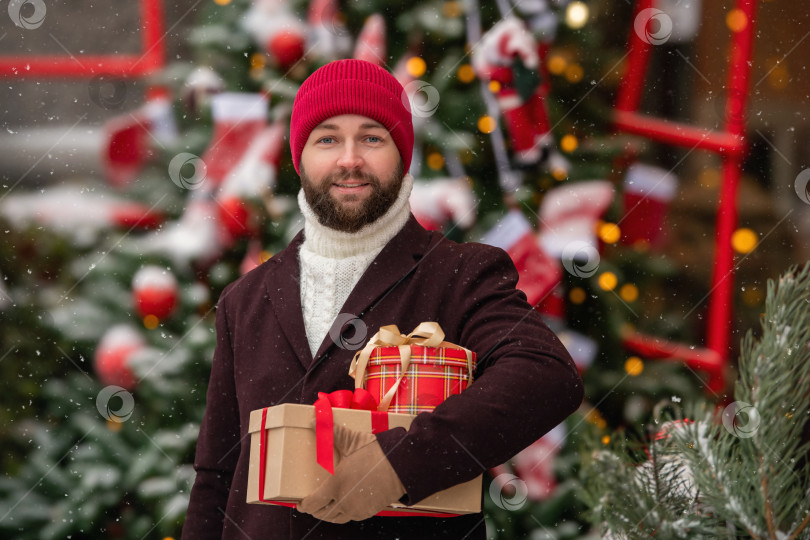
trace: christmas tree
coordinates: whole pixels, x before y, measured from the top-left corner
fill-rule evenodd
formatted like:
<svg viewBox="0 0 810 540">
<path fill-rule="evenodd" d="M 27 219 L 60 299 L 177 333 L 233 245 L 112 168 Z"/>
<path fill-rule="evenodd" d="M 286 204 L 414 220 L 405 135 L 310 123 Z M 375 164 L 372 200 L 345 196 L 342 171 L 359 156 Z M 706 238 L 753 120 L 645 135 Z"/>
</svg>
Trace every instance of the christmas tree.
<svg viewBox="0 0 810 540">
<path fill-rule="evenodd" d="M 742 341 L 739 371 L 733 402 L 721 409 L 710 403 L 688 404 L 689 418 L 669 419 L 662 413 L 651 426 L 652 438 L 633 443 L 618 437 L 613 444 L 593 451 L 583 472 L 594 523 L 610 538 L 646 538 L 652 535 L 668 538 L 810 538 L 810 507 L 807 496 L 810 475 L 807 463 L 810 447 L 808 412 L 810 408 L 810 303 L 810 265 L 790 268 L 777 282 L 769 281 L 760 337 L 749 331 Z"/>
<path fill-rule="evenodd" d="M 672 174 L 629 160 L 627 152 L 651 160 L 660 149 L 609 133 L 611 107 L 625 44 L 614 27 L 632 28 L 632 11 L 623 5 L 598 19 L 599 2 L 441 2 L 217 0 L 205 3 L 189 39 L 195 61 L 168 65 L 144 105 L 107 123 L 104 179 L 33 194 L 2 193 L 0 217 L 8 241 L 0 246 L 6 288 L 0 291 L 0 337 L 12 347 L 0 364 L 5 380 L 19 380 L 3 398 L 4 477 L 0 481 L 0 531 L 16 538 L 158 538 L 179 536 L 193 476 L 193 458 L 215 339 L 213 309 L 224 286 L 282 249 L 302 226 L 294 198 L 299 187 L 285 138 L 292 100 L 300 83 L 316 68 L 333 59 L 353 56 L 384 65 L 401 80 L 413 111 L 416 134 L 412 211 L 423 225 L 458 241 L 483 241 L 506 249 L 520 272 L 520 287 L 572 352 L 586 380 L 587 402 L 580 413 L 491 474 L 486 487 L 485 512 L 491 537 L 583 538 L 590 530 L 577 489 L 580 443 L 586 432 L 636 425 L 649 419 L 661 395 L 691 402 L 703 393 L 703 374 L 679 362 L 645 362 L 644 335 L 658 335 L 656 354 L 677 360 L 695 353 L 677 342 L 699 342 L 700 319 L 683 317 L 683 303 L 696 306 L 708 286 L 688 287 L 688 299 L 669 299 L 667 290 L 691 281 L 661 249 L 668 196 L 678 187 Z M 667 189 L 645 190 L 652 178 Z"/>
</svg>

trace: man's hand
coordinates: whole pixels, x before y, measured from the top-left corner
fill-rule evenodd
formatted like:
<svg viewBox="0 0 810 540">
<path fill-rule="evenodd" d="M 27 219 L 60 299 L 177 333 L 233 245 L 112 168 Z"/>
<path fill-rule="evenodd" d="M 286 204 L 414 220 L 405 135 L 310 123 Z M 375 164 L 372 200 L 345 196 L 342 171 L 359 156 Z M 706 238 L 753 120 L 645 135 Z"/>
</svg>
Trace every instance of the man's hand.
<svg viewBox="0 0 810 540">
<path fill-rule="evenodd" d="M 373 516 L 390 504 L 396 501 L 406 493 L 404 487 L 385 456 L 374 435 L 352 430 L 335 424 L 334 429 L 334 446 L 342 456 L 333 476 L 329 477 L 322 485 L 298 504 L 299 511 L 311 514 L 318 519 L 342 524 L 351 520 L 360 521 Z"/>
</svg>

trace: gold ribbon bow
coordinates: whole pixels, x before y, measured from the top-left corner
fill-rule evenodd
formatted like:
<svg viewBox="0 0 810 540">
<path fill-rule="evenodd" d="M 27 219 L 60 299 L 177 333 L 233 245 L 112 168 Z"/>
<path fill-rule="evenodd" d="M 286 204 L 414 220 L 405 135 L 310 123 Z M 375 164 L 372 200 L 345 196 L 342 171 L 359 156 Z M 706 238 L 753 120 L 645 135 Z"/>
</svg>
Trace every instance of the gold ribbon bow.
<svg viewBox="0 0 810 540">
<path fill-rule="evenodd" d="M 407 336 L 402 334 L 396 325 L 383 326 L 368 342 L 363 349 L 357 352 L 354 356 L 350 366 L 349 375 L 355 379 L 355 389 L 363 388 L 365 383 L 365 373 L 371 354 L 376 347 L 398 347 L 399 351 L 401 368 L 399 377 L 381 400 L 378 409 L 380 411 L 386 411 L 394 397 L 400 384 L 406 373 L 411 361 L 411 346 L 415 345 L 425 347 L 438 348 L 442 347 L 456 349 L 465 351 L 467 359 L 468 377 L 468 385 L 473 382 L 472 351 L 452 343 L 443 341 L 445 335 L 439 324 L 435 322 L 422 322 Z"/>
</svg>

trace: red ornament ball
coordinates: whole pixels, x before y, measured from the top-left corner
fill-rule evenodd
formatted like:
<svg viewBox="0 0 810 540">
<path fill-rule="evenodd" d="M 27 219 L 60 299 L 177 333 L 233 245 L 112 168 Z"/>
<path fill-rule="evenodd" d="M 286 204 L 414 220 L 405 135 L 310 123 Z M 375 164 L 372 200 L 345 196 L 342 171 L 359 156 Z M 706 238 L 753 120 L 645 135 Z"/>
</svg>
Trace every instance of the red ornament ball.
<svg viewBox="0 0 810 540">
<path fill-rule="evenodd" d="M 132 327 L 128 325 L 118 325 L 109 329 L 101 339 L 95 351 L 94 364 L 98 378 L 105 385 L 116 385 L 132 391 L 135 387 L 138 380 L 128 364 L 129 359 L 132 354 L 145 348 L 146 344 L 142 336 Z"/>
<path fill-rule="evenodd" d="M 179 293 L 178 283 L 173 275 L 168 271 L 156 266 L 145 266 L 136 273 L 133 279 L 133 298 L 136 310 L 139 316 L 143 318 L 150 314 L 162 320 L 172 314 L 177 305 Z"/>
<path fill-rule="evenodd" d="M 277 61 L 280 67 L 285 70 L 291 67 L 303 57 L 305 46 L 305 37 L 301 34 L 297 32 L 289 30 L 283 30 L 276 33 L 269 41 L 267 45 L 267 49 Z"/>
<path fill-rule="evenodd" d="M 254 218 L 250 209 L 247 203 L 238 197 L 231 196 L 221 199 L 218 205 L 218 210 L 220 222 L 231 238 L 240 238 L 252 235 L 255 230 Z"/>
</svg>

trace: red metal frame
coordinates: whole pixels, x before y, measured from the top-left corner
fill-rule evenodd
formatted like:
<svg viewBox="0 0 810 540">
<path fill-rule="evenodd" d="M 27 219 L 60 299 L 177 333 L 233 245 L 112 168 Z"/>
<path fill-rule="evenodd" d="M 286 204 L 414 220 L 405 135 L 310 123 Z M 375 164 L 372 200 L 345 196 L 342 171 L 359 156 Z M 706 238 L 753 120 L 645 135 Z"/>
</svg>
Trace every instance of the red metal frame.
<svg viewBox="0 0 810 540">
<path fill-rule="evenodd" d="M 614 119 L 615 128 L 619 131 L 636 134 L 667 144 L 701 149 L 718 153 L 723 160 L 723 177 L 715 230 L 715 257 L 711 287 L 707 329 L 707 349 L 717 354 L 724 365 L 728 361 L 733 300 L 734 260 L 731 238 L 737 223 L 737 195 L 742 163 L 747 147 L 745 139 L 745 119 L 755 32 L 756 0 L 736 0 L 735 8 L 746 17 L 747 24 L 742 30 L 733 32 L 731 45 L 732 57 L 729 63 L 727 95 L 733 97 L 726 102 L 724 127 L 722 131 L 707 130 L 684 124 L 651 117 L 638 113 L 652 47 L 633 31 L 630 35 L 627 74 L 619 88 Z M 724 388 L 723 370 L 711 365 L 708 388 L 716 393 Z M 636 17 L 642 10 L 654 7 L 654 0 L 639 0 L 636 5 Z M 705 369 L 707 364 L 691 366 L 690 359 L 684 359 L 690 366 Z"/>
<path fill-rule="evenodd" d="M 164 32 L 164 21 L 161 0 L 141 0 L 140 5 L 142 28 L 142 42 L 143 52 L 139 54 L 109 55 L 81 55 L 74 58 L 63 55 L 30 55 L 0 56 L 0 77 L 66 77 L 85 78 L 103 74 L 122 78 L 141 77 L 154 73 L 163 68 L 165 60 L 165 52 L 163 44 Z"/>
</svg>

